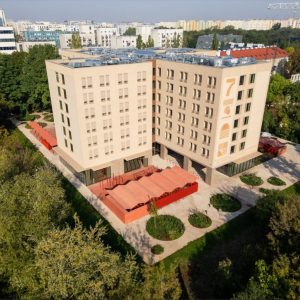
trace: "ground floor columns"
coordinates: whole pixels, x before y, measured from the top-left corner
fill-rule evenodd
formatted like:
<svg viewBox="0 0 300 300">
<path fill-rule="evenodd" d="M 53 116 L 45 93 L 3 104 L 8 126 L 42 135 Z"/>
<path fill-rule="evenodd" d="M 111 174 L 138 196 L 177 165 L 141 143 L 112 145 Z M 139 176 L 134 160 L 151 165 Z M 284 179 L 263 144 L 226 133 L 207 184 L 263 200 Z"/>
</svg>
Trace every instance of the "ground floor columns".
<svg viewBox="0 0 300 300">
<path fill-rule="evenodd" d="M 160 156 L 161 158 L 166 160 L 168 155 L 168 148 L 165 146 L 161 144 L 160 147 Z"/>
<path fill-rule="evenodd" d="M 207 166 L 206 171 L 205 182 L 210 185 L 212 185 L 214 182 L 216 175 L 216 171 L 217 173 L 216 169 L 208 167 Z"/>
<path fill-rule="evenodd" d="M 190 172 L 192 167 L 192 163 L 191 159 L 185 156 L 184 155 L 183 165 L 183 169 L 189 172 Z"/>
</svg>

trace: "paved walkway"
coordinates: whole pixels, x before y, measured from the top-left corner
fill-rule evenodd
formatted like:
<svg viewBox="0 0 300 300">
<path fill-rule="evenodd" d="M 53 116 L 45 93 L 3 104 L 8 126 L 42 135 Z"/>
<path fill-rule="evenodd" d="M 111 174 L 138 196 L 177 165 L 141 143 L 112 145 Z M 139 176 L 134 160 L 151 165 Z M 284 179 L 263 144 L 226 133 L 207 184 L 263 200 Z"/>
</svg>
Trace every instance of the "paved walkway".
<svg viewBox="0 0 300 300">
<path fill-rule="evenodd" d="M 246 211 L 255 204 L 257 200 L 261 195 L 258 191 L 259 187 L 251 189 L 239 180 L 239 176 L 229 177 L 219 173 L 217 183 L 212 186 L 206 185 L 199 176 L 199 191 L 175 203 L 169 205 L 159 210 L 159 214 L 169 214 L 177 217 L 185 224 L 185 232 L 178 240 L 165 242 L 156 240 L 147 234 L 145 226 L 149 216 L 144 217 L 127 225 L 123 224 L 104 204 L 83 184 L 60 162 L 58 156 L 49 151 L 26 129 L 24 124 L 20 125 L 16 124 L 24 134 L 52 164 L 56 166 L 62 173 L 95 208 L 102 216 L 108 220 L 118 233 L 122 235 L 127 242 L 133 246 L 146 263 L 152 264 L 161 260 L 177 251 L 192 241 L 201 237 L 206 233 L 213 230 Z M 286 153 L 283 157 L 279 157 L 257 166 L 247 171 L 254 172 L 259 176 L 262 177 L 265 183 L 260 187 L 270 188 L 275 188 L 266 182 L 270 176 L 278 176 L 286 182 L 286 186 L 276 188 L 280 190 L 289 186 L 300 180 L 300 145 L 293 146 L 289 144 Z M 238 212 L 230 213 L 225 213 L 217 210 L 209 205 L 210 196 L 220 192 L 225 192 L 233 195 L 241 201 L 242 207 Z M 189 224 L 188 219 L 189 213 L 195 210 L 205 212 L 212 220 L 212 225 L 206 229 L 199 229 L 195 228 Z M 176 160 L 170 156 L 168 160 L 163 160 L 158 156 L 153 156 L 153 164 L 158 167 L 163 168 L 173 164 L 177 164 Z M 164 248 L 164 253 L 160 255 L 152 255 L 150 248 L 156 244 L 161 244 Z"/>
</svg>

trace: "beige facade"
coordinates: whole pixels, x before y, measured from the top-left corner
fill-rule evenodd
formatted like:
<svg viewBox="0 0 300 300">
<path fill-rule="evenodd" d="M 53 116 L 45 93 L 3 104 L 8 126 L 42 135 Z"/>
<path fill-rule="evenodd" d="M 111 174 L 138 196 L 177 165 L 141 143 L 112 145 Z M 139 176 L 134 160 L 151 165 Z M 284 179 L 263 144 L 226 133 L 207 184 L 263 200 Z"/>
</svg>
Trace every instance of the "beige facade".
<svg viewBox="0 0 300 300">
<path fill-rule="evenodd" d="M 189 170 L 196 163 L 207 168 L 206 179 L 208 183 L 212 183 L 214 170 L 232 162 L 239 163 L 256 156 L 272 64 L 268 62 L 217 67 L 159 59 L 135 63 L 85 66 L 86 59 L 76 60 L 46 61 L 54 117 L 58 142 L 58 151 L 61 156 L 76 172 L 97 171 L 109 168 L 108 176 L 118 175 L 130 170 L 129 161 L 139 159 L 144 166 L 151 161 L 152 142 L 160 146 L 160 155 L 165 158 L 169 149 L 183 156 L 183 168 Z"/>
<path fill-rule="evenodd" d="M 186 166 L 191 166 L 191 160 L 209 168 L 215 169 L 227 164 L 256 154 L 257 150 L 271 68 L 271 63 L 260 63 L 229 68 L 220 68 L 157 60 L 156 67 L 155 137 L 154 141 L 182 155 Z"/>
<path fill-rule="evenodd" d="M 108 177 L 124 173 L 125 162 L 137 158 L 151 159 L 152 139 L 151 132 L 152 122 L 151 118 L 152 102 L 152 63 L 148 62 L 132 64 L 130 66 L 123 64 L 111 66 L 83 67 L 72 67 L 66 61 L 46 61 L 54 119 L 58 144 L 58 152 L 67 164 L 71 166 L 78 173 L 88 170 L 96 171 L 107 168 L 104 172 L 108 172 Z"/>
</svg>

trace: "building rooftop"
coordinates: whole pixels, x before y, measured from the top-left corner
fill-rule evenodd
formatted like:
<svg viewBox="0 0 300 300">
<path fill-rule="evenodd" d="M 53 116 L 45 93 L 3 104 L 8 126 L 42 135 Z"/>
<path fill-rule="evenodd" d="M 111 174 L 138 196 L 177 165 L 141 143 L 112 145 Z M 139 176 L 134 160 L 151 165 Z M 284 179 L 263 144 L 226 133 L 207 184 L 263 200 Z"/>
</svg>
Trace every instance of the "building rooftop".
<svg viewBox="0 0 300 300">
<path fill-rule="evenodd" d="M 257 60 L 267 60 L 288 57 L 288 53 L 284 50 L 278 47 L 274 46 L 275 47 L 264 47 L 260 48 L 244 49 L 236 49 L 225 51 L 221 51 L 221 56 L 224 57 L 229 55 L 235 58 L 239 58 L 248 57 L 254 58 Z"/>
<path fill-rule="evenodd" d="M 197 49 L 187 49 L 183 48 L 175 49 L 167 49 L 153 48 L 144 50 L 132 49 L 115 49 L 91 48 L 78 52 L 81 53 L 90 55 L 90 58 L 80 59 L 76 59 L 76 58 L 68 60 L 62 62 L 62 64 L 68 67 L 75 68 L 93 67 L 109 65 L 127 64 L 143 62 L 157 59 L 191 64 L 202 65 L 221 68 L 231 67 L 243 65 L 256 64 L 256 58 L 246 57 L 236 58 L 229 56 L 224 57 L 201 55 Z"/>
</svg>

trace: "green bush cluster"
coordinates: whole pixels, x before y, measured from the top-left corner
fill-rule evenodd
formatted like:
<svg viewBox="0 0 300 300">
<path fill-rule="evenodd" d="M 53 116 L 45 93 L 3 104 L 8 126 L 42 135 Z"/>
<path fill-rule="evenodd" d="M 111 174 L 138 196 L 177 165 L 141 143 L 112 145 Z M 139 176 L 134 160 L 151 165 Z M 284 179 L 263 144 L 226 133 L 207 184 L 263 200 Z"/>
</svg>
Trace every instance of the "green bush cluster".
<svg viewBox="0 0 300 300">
<path fill-rule="evenodd" d="M 285 181 L 281 180 L 280 178 L 276 177 L 273 176 L 273 177 L 268 178 L 267 181 L 269 183 L 276 186 L 282 186 L 286 185 Z"/>
<path fill-rule="evenodd" d="M 160 215 L 158 216 L 152 217 L 147 221 L 146 228 L 147 232 L 153 237 L 159 240 L 163 240 L 168 241 L 177 239 L 181 236 L 182 236 L 185 230 L 184 225 L 179 219 L 173 216 L 169 215 Z"/>
<path fill-rule="evenodd" d="M 233 212 L 237 211 L 241 208 L 241 204 L 240 201 L 233 197 L 229 195 L 224 193 L 219 193 L 221 194 L 217 194 L 213 195 L 210 199 L 210 202 L 213 206 L 214 208 L 219 209 L 225 212 Z"/>
<path fill-rule="evenodd" d="M 248 173 L 240 176 L 240 180 L 244 183 L 251 186 L 258 186 L 262 185 L 264 181 L 263 180 L 261 177 L 259 177 L 252 173 Z"/>
<path fill-rule="evenodd" d="M 162 254 L 164 251 L 164 247 L 158 244 L 156 245 L 155 245 L 151 248 L 151 252 L 156 255 Z"/>
<path fill-rule="evenodd" d="M 188 220 L 191 225 L 197 228 L 205 228 L 209 227 L 212 223 L 212 220 L 206 215 L 200 212 L 197 212 L 190 215 Z"/>
</svg>

